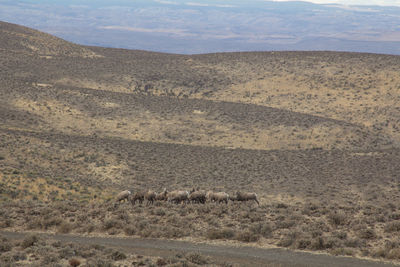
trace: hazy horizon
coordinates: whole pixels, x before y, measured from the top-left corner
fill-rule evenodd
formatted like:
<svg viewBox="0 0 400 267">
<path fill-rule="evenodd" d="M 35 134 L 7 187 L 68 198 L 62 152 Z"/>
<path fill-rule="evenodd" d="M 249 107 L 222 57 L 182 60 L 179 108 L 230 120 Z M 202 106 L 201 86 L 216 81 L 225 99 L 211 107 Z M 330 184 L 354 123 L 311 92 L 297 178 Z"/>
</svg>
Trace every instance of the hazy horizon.
<svg viewBox="0 0 400 267">
<path fill-rule="evenodd" d="M 310 2 L 292 1 L 270 1 L 256 0 L 243 2 L 238 0 L 139 0 L 135 1 L 123 0 L 114 1 L 100 0 L 41 1 L 27 0 L 17 2 L 0 0 L 0 20 L 23 25 L 46 32 L 78 44 L 185 54 L 244 51 L 320 50 L 380 53 L 400 55 L 400 7 L 369 6 L 364 2 L 363 6 L 315 4 Z M 400 0 L 390 1 L 369 1 L 368 4 L 379 3 L 383 5 L 400 4 Z M 341 0 L 335 1 L 315 0 L 315 2 L 345 2 Z M 349 4 L 359 1 L 345 1 Z"/>
<path fill-rule="evenodd" d="M 360 0 L 311 0 L 307 1 L 303 1 L 305 2 L 309 2 L 319 4 L 337 4 L 351 6 L 356 6 L 360 5 L 367 6 L 371 6 L 375 5 L 382 6 L 400 6 L 400 0 L 370 0 L 366 1 Z M 272 1 L 279 2 L 293 2 L 297 0 L 274 0 Z"/>
</svg>

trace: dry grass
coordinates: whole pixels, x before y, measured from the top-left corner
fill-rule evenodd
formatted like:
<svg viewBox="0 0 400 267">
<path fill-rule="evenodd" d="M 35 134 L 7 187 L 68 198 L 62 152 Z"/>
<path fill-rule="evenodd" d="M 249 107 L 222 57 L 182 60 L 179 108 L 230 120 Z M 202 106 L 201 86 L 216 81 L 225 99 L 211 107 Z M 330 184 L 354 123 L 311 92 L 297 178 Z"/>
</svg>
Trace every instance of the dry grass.
<svg viewBox="0 0 400 267">
<path fill-rule="evenodd" d="M 0 264 L 3 266 L 94 266 L 186 266 L 233 266 L 228 263 L 224 264 L 217 264 L 207 257 L 196 253 L 179 254 L 169 257 L 151 257 L 133 253 L 127 253 L 115 248 L 108 248 L 97 245 L 87 245 L 42 239 L 35 235 L 30 235 L 24 239 L 15 241 L 9 240 L 0 236 L 1 241 L 0 250 Z"/>
<path fill-rule="evenodd" d="M 400 241 L 391 231 L 395 231 L 392 226 L 398 222 L 390 218 L 389 214 L 381 216 L 383 209 L 387 209 L 384 203 L 375 203 L 375 205 L 355 205 L 339 206 L 341 214 L 330 212 L 337 207 L 324 203 L 284 204 L 280 202 L 272 202 L 259 207 L 249 203 L 229 203 L 228 205 L 215 203 L 179 205 L 159 201 L 153 206 L 137 205 L 133 206 L 129 203 L 116 205 L 112 202 L 86 204 L 77 202 L 57 201 L 49 204 L 38 202 L 14 202 L 8 204 L 4 203 L 0 212 L 0 219 L 11 218 L 10 225 L 2 228 L 20 231 L 28 230 L 97 235 L 111 235 L 153 238 L 186 239 L 203 241 L 216 239 L 228 242 L 254 243 L 259 246 L 274 246 L 311 251 L 326 251 L 332 254 L 380 258 L 397 261 Z M 28 236 L 21 245 L 25 248 L 34 246 L 38 241 L 36 236 Z M 114 260 L 123 260 L 125 255 L 114 252 L 110 257 Z M 9 246 L 5 244 L 1 250 L 9 250 Z"/>
<path fill-rule="evenodd" d="M 400 56 L 325 52 L 233 53 L 187 56 L 78 46 L 44 34 L 0 22 L 0 228 L 23 230 L 29 229 L 65 233 L 88 233 L 148 237 L 214 239 L 243 243 L 253 243 L 355 256 L 366 256 L 398 260 L 400 242 L 395 234 L 399 232 L 400 115 L 398 106 L 400 82 Z M 211 204 L 182 207 L 163 203 L 148 207 L 115 206 L 110 201 L 119 189 L 137 190 L 188 189 L 195 187 L 233 193 L 238 190 L 257 192 L 261 200 L 261 207 L 231 204 L 227 207 Z M 51 254 L 35 262 L 58 262 L 57 256 Z M 2 245 L 0 250 L 9 250 L 9 245 Z M 192 261 L 203 261 L 193 256 Z"/>
</svg>

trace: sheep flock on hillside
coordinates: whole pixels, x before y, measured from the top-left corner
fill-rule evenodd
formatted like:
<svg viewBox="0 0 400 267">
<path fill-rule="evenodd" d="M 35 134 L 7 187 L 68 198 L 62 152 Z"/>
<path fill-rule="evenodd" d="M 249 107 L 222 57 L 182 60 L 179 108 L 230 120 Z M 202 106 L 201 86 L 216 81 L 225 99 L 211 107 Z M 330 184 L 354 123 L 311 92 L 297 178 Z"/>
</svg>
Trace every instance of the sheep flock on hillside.
<svg viewBox="0 0 400 267">
<path fill-rule="evenodd" d="M 256 193 L 248 192 L 237 192 L 232 196 L 224 192 L 217 192 L 194 189 L 194 188 L 190 191 L 179 190 L 169 191 L 165 188 L 162 192 L 158 193 L 154 191 L 150 190 L 146 191 L 137 191 L 132 194 L 130 190 L 125 190 L 116 195 L 116 202 L 126 201 L 130 201 L 134 206 L 137 202 L 141 205 L 146 200 L 146 205 L 150 205 L 154 203 L 154 201 L 167 201 L 171 203 L 180 204 L 186 204 L 191 203 L 204 204 L 207 202 L 219 203 L 223 203 L 228 204 L 229 201 L 236 201 L 240 202 L 255 201 L 259 206 L 259 201 Z"/>
</svg>

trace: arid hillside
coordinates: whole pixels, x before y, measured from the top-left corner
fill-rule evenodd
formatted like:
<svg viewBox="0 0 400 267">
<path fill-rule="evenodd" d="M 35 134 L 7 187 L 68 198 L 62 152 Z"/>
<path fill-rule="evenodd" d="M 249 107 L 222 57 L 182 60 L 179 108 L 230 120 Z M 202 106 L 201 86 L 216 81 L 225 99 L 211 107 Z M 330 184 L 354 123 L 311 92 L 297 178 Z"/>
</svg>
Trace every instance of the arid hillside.
<svg viewBox="0 0 400 267">
<path fill-rule="evenodd" d="M 400 193 L 400 57 L 387 55 L 323 52 L 282 52 L 226 53 L 188 56 L 140 51 L 80 46 L 28 28 L 0 22 L 0 214 L 1 228 L 53 230 L 68 221 L 67 232 L 85 233 L 87 220 L 82 213 L 63 213 L 79 205 L 86 215 L 93 212 L 91 232 L 174 238 L 221 239 L 310 250 L 327 250 L 335 254 L 400 259 L 399 219 Z M 231 194 L 239 190 L 257 192 L 261 201 L 261 207 L 241 206 L 232 202 L 226 211 L 213 202 L 199 208 L 191 206 L 180 209 L 169 203 L 158 203 L 156 207 L 146 208 L 141 206 L 123 216 L 124 207 L 114 207 L 110 201 L 118 189 L 161 191 L 165 186 L 168 190 L 198 187 L 206 190 L 225 191 Z M 152 219 L 148 227 L 137 225 L 137 215 Z M 123 232 L 113 224 L 105 226 L 109 220 L 117 224 L 123 219 L 128 225 Z M 60 219 L 47 225 L 43 220 L 47 216 Z M 190 228 L 190 219 L 197 217 L 194 227 Z M 189 227 L 184 234 L 181 229 L 182 225 Z M 29 206 L 34 211 L 25 213 Z M 171 231 L 170 220 L 175 220 Z"/>
</svg>

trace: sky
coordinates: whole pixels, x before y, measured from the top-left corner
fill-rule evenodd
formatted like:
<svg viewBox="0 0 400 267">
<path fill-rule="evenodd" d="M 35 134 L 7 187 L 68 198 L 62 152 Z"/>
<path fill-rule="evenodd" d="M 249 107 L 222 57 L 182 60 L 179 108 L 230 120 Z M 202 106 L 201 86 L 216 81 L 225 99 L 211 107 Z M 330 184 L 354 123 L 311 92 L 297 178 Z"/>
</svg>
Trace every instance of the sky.
<svg viewBox="0 0 400 267">
<path fill-rule="evenodd" d="M 400 6 L 400 0 L 307 0 L 307 2 L 311 2 L 319 4 L 331 4 L 333 3 L 347 5 L 373 5 L 392 6 Z M 273 0 L 281 2 L 285 1 L 289 1 L 287 0 Z"/>
</svg>

